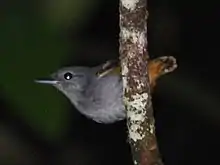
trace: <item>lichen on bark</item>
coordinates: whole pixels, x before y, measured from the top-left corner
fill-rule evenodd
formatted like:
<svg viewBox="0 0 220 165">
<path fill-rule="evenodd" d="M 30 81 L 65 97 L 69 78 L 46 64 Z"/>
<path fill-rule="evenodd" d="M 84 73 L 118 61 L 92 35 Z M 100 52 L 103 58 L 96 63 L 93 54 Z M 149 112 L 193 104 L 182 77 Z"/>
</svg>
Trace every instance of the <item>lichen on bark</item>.
<svg viewBox="0 0 220 165">
<path fill-rule="evenodd" d="M 128 136 L 132 151 L 133 159 L 135 165 L 161 165 L 162 163 L 161 158 L 160 160 L 157 144 L 155 133 L 153 110 L 151 100 L 149 79 L 147 69 L 147 62 L 149 58 L 147 50 L 147 21 L 148 13 L 146 8 L 147 6 L 147 0 L 120 0 L 119 8 L 120 14 L 120 36 L 119 40 L 120 44 L 119 53 L 120 51 L 121 66 L 123 81 L 124 102 L 127 112 L 127 118 Z"/>
</svg>

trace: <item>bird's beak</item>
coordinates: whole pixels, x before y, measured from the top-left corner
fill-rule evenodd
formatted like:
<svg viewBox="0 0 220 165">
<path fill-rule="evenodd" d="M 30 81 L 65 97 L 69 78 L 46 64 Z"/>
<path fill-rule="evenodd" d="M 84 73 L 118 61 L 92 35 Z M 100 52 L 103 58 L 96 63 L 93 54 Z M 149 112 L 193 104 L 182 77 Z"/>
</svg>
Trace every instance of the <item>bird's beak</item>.
<svg viewBox="0 0 220 165">
<path fill-rule="evenodd" d="M 55 85 L 59 82 L 58 81 L 50 78 L 45 78 L 47 79 L 38 79 L 34 81 L 37 83 L 46 84 Z"/>
</svg>

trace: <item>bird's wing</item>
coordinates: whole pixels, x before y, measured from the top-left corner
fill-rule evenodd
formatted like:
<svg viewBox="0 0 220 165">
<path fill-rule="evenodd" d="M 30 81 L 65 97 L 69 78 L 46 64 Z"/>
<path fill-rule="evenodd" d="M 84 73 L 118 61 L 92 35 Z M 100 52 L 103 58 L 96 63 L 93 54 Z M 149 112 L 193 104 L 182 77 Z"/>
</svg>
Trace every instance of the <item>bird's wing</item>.
<svg viewBox="0 0 220 165">
<path fill-rule="evenodd" d="M 156 81 L 160 76 L 171 72 L 177 68 L 177 66 L 176 59 L 172 56 L 163 56 L 153 59 L 149 60 L 147 67 L 149 75 L 151 89 L 152 91 L 155 85 L 156 85 Z M 97 76 L 101 77 L 105 76 L 109 74 L 117 74 L 117 75 L 121 74 L 121 70 L 119 60 L 110 60 L 112 61 L 107 61 L 102 67 L 102 69 L 97 72 Z"/>
</svg>

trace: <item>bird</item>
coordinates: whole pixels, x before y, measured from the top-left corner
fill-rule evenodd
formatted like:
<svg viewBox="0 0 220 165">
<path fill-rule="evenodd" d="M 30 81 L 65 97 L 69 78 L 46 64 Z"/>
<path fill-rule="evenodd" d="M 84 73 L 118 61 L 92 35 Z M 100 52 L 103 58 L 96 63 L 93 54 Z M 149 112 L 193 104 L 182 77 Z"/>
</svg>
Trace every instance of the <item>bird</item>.
<svg viewBox="0 0 220 165">
<path fill-rule="evenodd" d="M 64 94 L 76 109 L 82 114 L 88 118 L 98 123 L 109 124 L 117 122 L 126 119 L 126 111 L 123 102 L 123 91 L 122 80 L 120 64 L 119 60 L 110 60 L 105 63 L 94 67 L 78 66 L 71 66 L 63 67 L 54 72 L 46 79 L 39 79 L 35 80 L 36 83 L 47 84 L 54 86 L 57 90 Z M 163 75 L 171 72 L 177 68 L 176 59 L 172 56 L 162 56 L 148 61 L 147 68 L 149 75 L 150 88 L 152 92 L 156 84 L 158 78 Z"/>
</svg>

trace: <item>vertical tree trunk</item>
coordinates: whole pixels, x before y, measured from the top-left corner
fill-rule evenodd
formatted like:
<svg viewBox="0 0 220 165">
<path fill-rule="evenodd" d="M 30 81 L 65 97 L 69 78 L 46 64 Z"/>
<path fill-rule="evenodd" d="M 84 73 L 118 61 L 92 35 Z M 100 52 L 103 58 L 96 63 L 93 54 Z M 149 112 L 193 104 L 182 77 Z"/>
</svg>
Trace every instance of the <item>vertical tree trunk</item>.
<svg viewBox="0 0 220 165">
<path fill-rule="evenodd" d="M 119 38 L 120 46 L 119 51 L 120 53 L 121 65 L 123 80 L 124 101 L 127 112 L 127 118 L 128 136 L 132 151 L 133 159 L 135 165 L 161 165 L 163 164 L 160 158 L 155 134 L 155 125 L 152 105 L 150 91 L 150 87 L 147 69 L 148 61 L 149 57 L 147 49 L 147 20 L 148 16 L 147 5 L 147 0 L 120 0 L 119 11 L 120 9 L 120 40 Z"/>
</svg>

